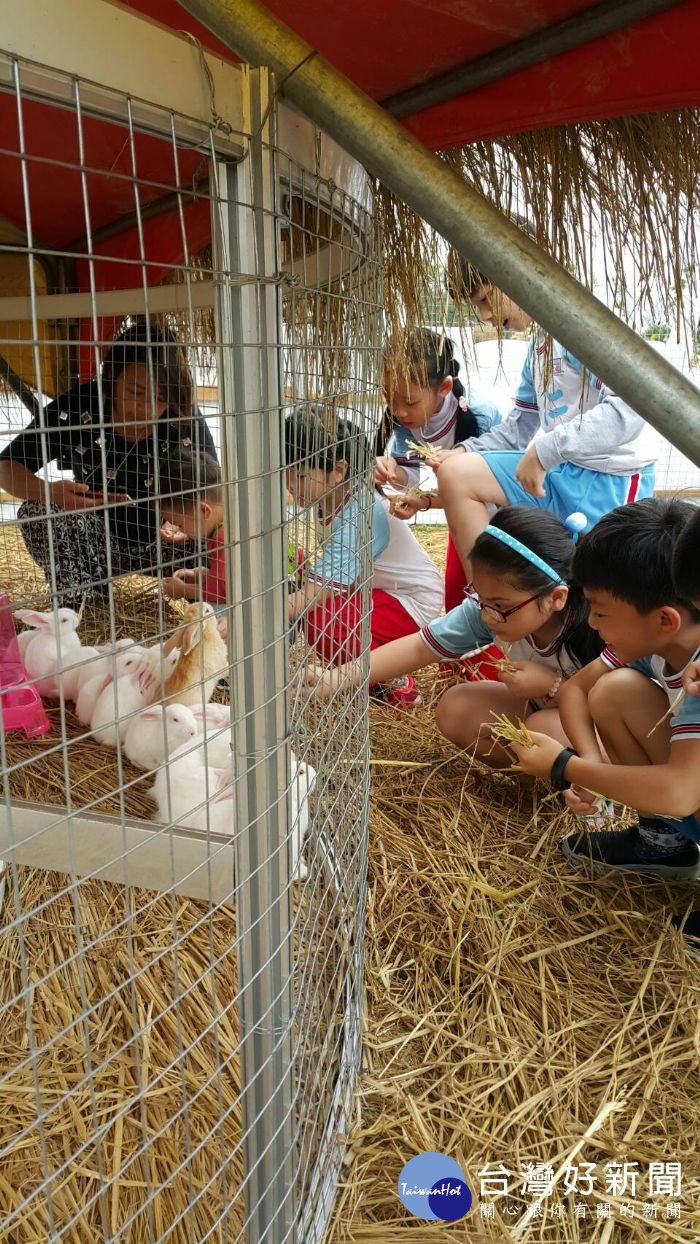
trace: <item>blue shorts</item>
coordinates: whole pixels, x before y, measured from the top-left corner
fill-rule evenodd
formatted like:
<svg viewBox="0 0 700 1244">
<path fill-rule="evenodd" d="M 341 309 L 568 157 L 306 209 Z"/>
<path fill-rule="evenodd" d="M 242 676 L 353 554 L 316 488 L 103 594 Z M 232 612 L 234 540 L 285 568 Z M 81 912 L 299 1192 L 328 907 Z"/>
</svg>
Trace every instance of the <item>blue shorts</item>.
<svg viewBox="0 0 700 1244">
<path fill-rule="evenodd" d="M 617 507 L 653 495 L 655 475 L 653 464 L 629 475 L 614 475 L 588 469 L 566 462 L 547 472 L 543 485 L 546 496 L 533 498 L 514 477 L 523 454 L 517 451 L 487 451 L 480 455 L 491 471 L 506 496 L 508 504 L 540 508 L 553 513 L 563 521 L 578 510 L 587 516 L 589 529 L 604 515 Z"/>
<path fill-rule="evenodd" d="M 669 828 L 690 840 L 700 845 L 700 825 L 695 816 L 692 815 L 677 819 L 662 816 L 659 818 L 668 824 Z"/>
</svg>

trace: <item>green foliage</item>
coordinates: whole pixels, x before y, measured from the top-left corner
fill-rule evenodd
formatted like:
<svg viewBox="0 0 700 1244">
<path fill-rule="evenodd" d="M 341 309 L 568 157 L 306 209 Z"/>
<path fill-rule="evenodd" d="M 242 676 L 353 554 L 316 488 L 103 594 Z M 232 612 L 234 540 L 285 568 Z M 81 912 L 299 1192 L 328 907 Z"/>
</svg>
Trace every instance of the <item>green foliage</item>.
<svg viewBox="0 0 700 1244">
<path fill-rule="evenodd" d="M 671 329 L 668 324 L 658 323 L 647 324 L 641 333 L 645 339 L 662 342 L 666 342 L 670 335 Z"/>
</svg>

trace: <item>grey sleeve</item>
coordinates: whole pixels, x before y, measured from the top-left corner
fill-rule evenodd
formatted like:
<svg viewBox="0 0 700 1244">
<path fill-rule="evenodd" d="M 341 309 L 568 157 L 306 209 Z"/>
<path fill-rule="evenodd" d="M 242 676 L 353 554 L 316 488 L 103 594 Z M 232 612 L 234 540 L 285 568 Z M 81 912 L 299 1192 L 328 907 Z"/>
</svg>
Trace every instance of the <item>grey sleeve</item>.
<svg viewBox="0 0 700 1244">
<path fill-rule="evenodd" d="M 507 450 L 524 452 L 540 426 L 539 411 L 526 411 L 516 406 L 504 420 L 477 438 L 473 438 L 463 443 L 464 449 L 468 452 L 481 453 L 491 451 Z"/>
<path fill-rule="evenodd" d="M 536 452 L 543 468 L 550 470 L 568 460 L 584 458 L 600 458 L 609 454 L 609 468 L 613 474 L 616 461 L 620 462 L 621 473 L 625 473 L 627 457 L 623 448 L 639 437 L 645 426 L 644 419 L 608 388 L 602 386 L 598 403 L 585 411 L 539 435 L 536 439 Z"/>
</svg>

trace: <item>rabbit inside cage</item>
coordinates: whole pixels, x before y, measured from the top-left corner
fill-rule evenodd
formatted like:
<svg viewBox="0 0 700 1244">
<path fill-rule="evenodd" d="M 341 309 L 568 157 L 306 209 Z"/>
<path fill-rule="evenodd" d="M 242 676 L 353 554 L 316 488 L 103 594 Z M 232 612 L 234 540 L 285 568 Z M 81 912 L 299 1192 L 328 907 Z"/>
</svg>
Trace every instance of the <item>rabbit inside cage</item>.
<svg viewBox="0 0 700 1244">
<path fill-rule="evenodd" d="M 275 153 L 278 180 L 267 208 L 271 243 L 246 266 L 220 223 L 229 215 L 249 234 L 256 209 L 245 168 L 219 168 L 208 124 L 197 140 L 168 113 L 157 136 L 132 120 L 137 101 L 117 98 L 111 123 L 83 109 L 80 84 L 61 82 L 60 108 L 24 93 L 21 72 L 15 92 L 0 92 L 0 115 L 21 116 L 15 157 L 0 153 L 0 568 L 3 649 L 0 653 L 4 806 L 0 819 L 8 885 L 0 909 L 0 1038 L 9 1050 L 30 1009 L 47 1020 L 30 1038 L 40 1051 L 39 1075 L 23 1045 L 0 1076 L 0 1105 L 22 1094 L 8 1138 L 0 1132 L 0 1172 L 16 1192 L 0 1206 L 18 1241 L 78 1230 L 82 1238 L 165 1238 L 206 1238 L 219 1220 L 233 1239 L 244 1221 L 245 1168 L 279 1184 L 296 1182 L 303 1214 L 328 1213 L 327 1173 L 336 1169 L 350 1082 L 357 1066 L 362 859 L 368 777 L 366 696 L 358 689 L 326 709 L 303 702 L 291 679 L 296 666 L 320 659 L 284 608 L 302 586 L 319 541 L 314 505 L 285 513 L 284 416 L 300 399 L 350 399 L 363 422 L 376 393 L 366 374 L 368 356 L 378 357 L 377 305 L 342 284 L 347 255 L 359 272 L 353 228 L 368 215 L 337 187 L 322 214 L 311 205 L 321 183 L 281 150 Z M 239 268 L 248 284 L 248 340 L 235 346 L 222 308 Z M 300 1103 L 293 1146 L 266 1133 L 280 1093 Z M 243 1097 L 258 1091 L 257 1069 L 279 1060 L 278 1030 L 288 1045 L 275 1077 L 244 1110 Z M 35 719 L 9 719 L 12 687 L 34 692 Z M 365 515 L 357 563 L 365 579 L 369 560 Z M 289 283 L 279 282 L 274 233 L 288 237 L 279 257 Z M 321 246 L 330 252 L 313 280 L 308 260 Z M 9 256 L 4 220 L 13 220 L 19 250 Z M 274 979 L 275 1011 L 254 990 Z M 31 964 L 33 998 L 29 1004 L 20 964 Z M 68 1199 L 54 1195 L 52 1170 L 59 1168 Z M 247 138 L 220 136 L 243 154 Z M 265 352 L 262 314 L 267 306 L 270 345 Z M 308 210 L 285 214 L 294 195 Z"/>
<path fill-rule="evenodd" d="M 119 750 L 123 760 L 150 774 L 154 821 L 179 826 L 231 833 L 233 774 L 227 694 L 226 595 L 223 488 L 215 441 L 205 417 L 194 410 L 193 384 L 183 349 L 167 326 L 148 319 L 126 321 L 105 353 L 98 380 L 73 387 L 48 404 L 5 444 L 0 454 L 0 486 L 20 502 L 14 525 L 4 524 L 6 560 L 23 579 L 13 589 L 14 619 L 25 627 L 17 636 L 26 679 L 47 703 L 59 703 L 83 765 L 94 766 L 94 744 Z M 291 876 L 304 875 L 301 842 L 308 819 L 307 797 L 313 788 L 314 769 L 292 755 L 289 777 L 293 804 Z M 62 477 L 41 481 L 34 472 L 60 465 Z M 36 596 L 48 609 L 17 606 L 18 599 Z M 38 586 L 42 571 L 47 587 Z"/>
</svg>

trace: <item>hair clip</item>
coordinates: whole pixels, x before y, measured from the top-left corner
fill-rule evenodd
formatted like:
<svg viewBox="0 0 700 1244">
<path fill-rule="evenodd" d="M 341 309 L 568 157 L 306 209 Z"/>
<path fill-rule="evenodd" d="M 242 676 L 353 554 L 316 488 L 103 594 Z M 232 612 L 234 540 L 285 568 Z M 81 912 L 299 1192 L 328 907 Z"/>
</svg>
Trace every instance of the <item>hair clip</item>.
<svg viewBox="0 0 700 1244">
<path fill-rule="evenodd" d="M 574 543 L 578 542 L 579 534 L 583 532 L 588 525 L 588 517 L 582 512 L 578 511 L 571 514 L 564 520 L 564 524 L 571 532 Z"/>
</svg>

